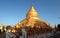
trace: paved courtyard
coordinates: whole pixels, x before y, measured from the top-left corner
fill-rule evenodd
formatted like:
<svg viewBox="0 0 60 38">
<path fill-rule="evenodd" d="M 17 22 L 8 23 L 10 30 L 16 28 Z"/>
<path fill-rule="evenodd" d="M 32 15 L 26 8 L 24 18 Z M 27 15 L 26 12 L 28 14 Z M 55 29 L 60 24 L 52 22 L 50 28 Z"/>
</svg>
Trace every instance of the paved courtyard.
<svg viewBox="0 0 60 38">
<path fill-rule="evenodd" d="M 5 34 L 0 34 L 0 38 L 6 38 L 6 34 L 4 33 Z"/>
</svg>

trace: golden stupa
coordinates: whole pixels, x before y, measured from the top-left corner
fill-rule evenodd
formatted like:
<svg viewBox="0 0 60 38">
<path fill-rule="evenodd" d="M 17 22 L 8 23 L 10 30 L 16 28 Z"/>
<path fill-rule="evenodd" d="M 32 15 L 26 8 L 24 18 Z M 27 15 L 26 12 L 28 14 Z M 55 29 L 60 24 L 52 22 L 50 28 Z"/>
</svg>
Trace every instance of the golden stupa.
<svg viewBox="0 0 60 38">
<path fill-rule="evenodd" d="M 47 22 L 42 21 L 41 17 L 40 19 L 38 13 L 34 8 L 34 6 L 31 6 L 31 7 L 27 14 L 25 19 L 24 19 L 16 25 L 16 28 L 20 28 L 19 29 L 24 26 L 24 28 L 25 28 L 27 32 L 31 34 L 32 33 L 33 34 L 34 33 L 38 33 L 39 34 L 40 32 L 40 35 L 42 31 L 42 33 L 51 31 L 52 27 L 51 29 L 50 24 L 45 23 Z M 31 31 L 30 32 L 30 30 L 31 30 Z"/>
<path fill-rule="evenodd" d="M 37 12 L 34 8 L 34 6 L 32 6 L 28 12 L 26 16 L 27 17 L 39 17 Z"/>
</svg>

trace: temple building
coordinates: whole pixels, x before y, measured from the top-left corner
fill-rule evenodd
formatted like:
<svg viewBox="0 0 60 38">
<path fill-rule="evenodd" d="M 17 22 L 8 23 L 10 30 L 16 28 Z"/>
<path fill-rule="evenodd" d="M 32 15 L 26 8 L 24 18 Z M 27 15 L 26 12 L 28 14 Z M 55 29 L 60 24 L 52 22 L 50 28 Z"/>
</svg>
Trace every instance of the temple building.
<svg viewBox="0 0 60 38">
<path fill-rule="evenodd" d="M 32 5 L 28 12 L 27 13 L 26 18 L 19 22 L 16 26 L 17 29 L 21 29 L 22 27 L 25 28 L 26 32 L 30 35 L 33 34 L 31 35 L 38 34 L 42 34 L 46 33 L 51 32 L 52 28 L 49 23 L 45 22 L 40 18 L 39 17 L 38 13 L 35 9 L 33 5 Z"/>
<path fill-rule="evenodd" d="M 5 27 L 3 24 L 0 24 L 0 33 L 4 33 L 6 28 Z"/>
</svg>

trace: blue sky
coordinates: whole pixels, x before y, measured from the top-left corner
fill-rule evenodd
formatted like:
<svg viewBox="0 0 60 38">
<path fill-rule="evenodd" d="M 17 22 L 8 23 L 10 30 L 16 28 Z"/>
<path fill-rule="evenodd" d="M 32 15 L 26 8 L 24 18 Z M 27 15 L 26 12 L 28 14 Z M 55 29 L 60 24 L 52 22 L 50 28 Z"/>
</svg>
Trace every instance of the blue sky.
<svg viewBox="0 0 60 38">
<path fill-rule="evenodd" d="M 60 17 L 60 0 L 0 0 L 0 24 L 3 24 L 7 26 L 8 25 L 15 25 L 16 24 L 25 18 L 27 13 L 31 6 L 33 4 L 38 13 L 40 18 L 44 21 L 48 21 L 48 23 L 50 23 L 53 27 L 55 24 L 59 24 L 60 23 L 60 19 L 57 17 Z"/>
</svg>

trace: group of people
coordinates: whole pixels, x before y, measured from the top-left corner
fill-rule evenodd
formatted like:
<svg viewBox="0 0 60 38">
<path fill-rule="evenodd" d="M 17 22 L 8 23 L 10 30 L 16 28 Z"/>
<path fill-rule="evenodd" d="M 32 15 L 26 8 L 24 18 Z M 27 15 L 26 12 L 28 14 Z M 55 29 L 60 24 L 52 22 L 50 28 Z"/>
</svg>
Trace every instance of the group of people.
<svg viewBox="0 0 60 38">
<path fill-rule="evenodd" d="M 17 36 L 20 36 L 17 34 L 16 35 L 10 32 L 6 32 L 6 38 L 17 38 Z M 18 37 L 19 38 L 19 37 Z"/>
<path fill-rule="evenodd" d="M 25 30 L 25 29 L 20 30 L 22 31 L 21 35 L 20 33 L 14 34 L 11 32 L 6 32 L 6 38 L 27 38 L 26 34 L 27 36 L 27 34 Z"/>
</svg>

